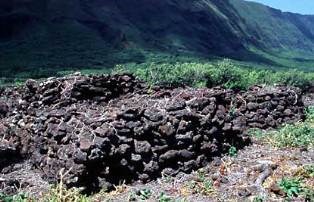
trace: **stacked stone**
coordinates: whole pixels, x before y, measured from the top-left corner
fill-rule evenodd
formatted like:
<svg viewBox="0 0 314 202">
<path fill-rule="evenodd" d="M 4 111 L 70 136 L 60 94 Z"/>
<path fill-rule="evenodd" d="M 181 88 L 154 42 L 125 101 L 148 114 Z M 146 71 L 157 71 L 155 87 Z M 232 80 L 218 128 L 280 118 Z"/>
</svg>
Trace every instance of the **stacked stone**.
<svg viewBox="0 0 314 202">
<path fill-rule="evenodd" d="M 0 133 L 2 140 L 7 149 L 1 147 L 0 154 L 6 152 L 14 153 L 17 158 L 30 161 L 34 168 L 41 171 L 43 177 L 51 182 L 56 182 L 61 179 L 69 186 L 83 186 L 89 188 L 110 187 L 124 180 L 128 182 L 139 180 L 146 182 L 160 176 L 161 174 L 174 175 L 181 171 L 188 172 L 204 166 L 214 157 L 226 152 L 232 146 L 240 148 L 248 144 L 249 140 L 245 134 L 247 129 L 251 127 L 266 128 L 275 127 L 286 121 L 297 121 L 303 117 L 303 105 L 299 98 L 299 90 L 283 87 L 268 88 L 255 87 L 244 93 L 239 93 L 221 88 L 203 89 L 178 88 L 169 90 L 157 87 L 149 90 L 131 75 L 93 76 L 94 77 L 74 76 L 58 79 L 53 79 L 40 83 L 33 81 L 28 81 L 24 87 L 5 90 L 2 94 L 5 98 L 0 111 L 3 117 L 0 122 Z M 10 164 L 8 159 L 5 164 Z"/>
<path fill-rule="evenodd" d="M 262 88 L 257 86 L 253 87 L 249 91 L 243 94 L 243 98 L 245 99 L 247 104 L 245 114 L 247 121 L 247 126 L 251 128 L 259 128 L 263 129 L 279 127 L 281 125 L 285 123 L 291 123 L 304 118 L 304 108 L 301 95 L 301 91 L 296 88 L 288 88 L 284 86 L 279 86 L 275 88 L 266 87 Z"/>
</svg>

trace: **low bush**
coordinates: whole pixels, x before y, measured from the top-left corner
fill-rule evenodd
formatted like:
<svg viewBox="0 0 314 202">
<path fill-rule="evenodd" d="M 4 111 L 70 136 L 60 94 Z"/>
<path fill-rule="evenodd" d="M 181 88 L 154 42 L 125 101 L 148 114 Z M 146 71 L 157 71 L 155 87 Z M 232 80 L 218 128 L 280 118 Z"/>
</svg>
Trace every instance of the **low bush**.
<svg viewBox="0 0 314 202">
<path fill-rule="evenodd" d="M 211 64 L 187 63 L 178 63 L 170 64 L 164 63 L 162 64 L 153 63 L 145 65 L 131 66 L 126 67 L 122 66 L 118 66 L 114 69 L 114 73 L 118 73 L 125 72 L 133 73 L 141 79 L 145 81 L 151 85 L 166 85 L 173 86 L 186 85 L 193 86 L 202 87 L 206 86 L 207 78 L 210 72 L 213 67 Z"/>
<path fill-rule="evenodd" d="M 263 131 L 259 130 L 251 131 L 251 134 L 258 138 L 263 139 L 267 142 L 268 142 L 277 147 L 305 147 L 310 148 L 314 147 L 314 107 L 311 107 L 306 110 L 307 117 L 305 121 L 293 124 L 287 124 L 285 125 L 281 128 L 277 130 L 269 131 Z"/>
<path fill-rule="evenodd" d="M 308 73 L 296 70 L 282 71 L 273 71 L 269 70 L 252 68 L 252 69 L 240 67 L 236 65 L 229 60 L 225 59 L 216 63 L 160 63 L 140 64 L 136 64 L 124 66 L 119 65 L 112 71 L 115 73 L 127 72 L 135 74 L 136 76 L 152 85 L 161 85 L 161 84 L 173 86 L 186 85 L 194 87 L 207 87 L 222 86 L 233 89 L 244 90 L 253 85 L 261 84 L 270 85 L 279 84 L 299 87 L 304 90 L 314 85 L 314 73 Z"/>
</svg>

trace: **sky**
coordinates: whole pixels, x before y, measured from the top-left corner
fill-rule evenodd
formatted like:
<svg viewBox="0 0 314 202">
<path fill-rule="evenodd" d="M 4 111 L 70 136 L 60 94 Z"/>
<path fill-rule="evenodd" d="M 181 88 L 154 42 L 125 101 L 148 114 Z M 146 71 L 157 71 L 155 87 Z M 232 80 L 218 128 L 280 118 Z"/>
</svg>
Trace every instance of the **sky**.
<svg viewBox="0 0 314 202">
<path fill-rule="evenodd" d="M 272 7 L 285 11 L 288 11 L 296 13 L 307 14 L 314 14 L 314 0 L 249 0 L 252 1 L 259 2 Z"/>
</svg>

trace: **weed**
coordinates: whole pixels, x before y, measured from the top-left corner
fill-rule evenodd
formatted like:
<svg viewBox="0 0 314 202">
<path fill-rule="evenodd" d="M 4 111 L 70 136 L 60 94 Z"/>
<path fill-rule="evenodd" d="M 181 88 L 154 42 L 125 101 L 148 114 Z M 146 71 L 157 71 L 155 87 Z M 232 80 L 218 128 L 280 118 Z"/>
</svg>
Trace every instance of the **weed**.
<svg viewBox="0 0 314 202">
<path fill-rule="evenodd" d="M 11 196 L 5 195 L 7 194 L 0 193 L 0 201 L 5 202 L 31 202 L 35 201 L 31 199 L 25 194 L 21 193 L 16 195 Z"/>
<path fill-rule="evenodd" d="M 314 178 L 314 164 L 310 164 L 312 165 L 305 165 L 304 167 L 305 173 L 306 173 L 308 177 Z"/>
<path fill-rule="evenodd" d="M 158 198 L 158 201 L 161 202 L 171 202 L 172 200 L 172 198 L 164 194 L 166 193 L 162 192 Z"/>
<path fill-rule="evenodd" d="M 142 189 L 138 191 L 137 194 L 140 198 L 142 200 L 148 200 L 152 195 L 152 191 L 149 189 Z"/>
<path fill-rule="evenodd" d="M 262 202 L 266 201 L 264 197 L 260 196 L 257 196 L 253 198 L 253 202 Z"/>
<path fill-rule="evenodd" d="M 304 190 L 302 194 L 304 196 L 305 200 L 305 201 L 310 202 L 314 202 L 314 191 L 313 189 L 305 188 L 304 189 Z"/>
<path fill-rule="evenodd" d="M 133 192 L 131 192 L 128 197 L 128 201 L 130 202 L 133 201 L 137 201 L 136 194 Z"/>
<path fill-rule="evenodd" d="M 70 170 L 69 170 L 66 172 L 64 172 L 64 169 L 61 169 L 59 173 L 60 177 L 60 182 L 56 186 L 51 188 L 50 190 L 43 199 L 42 201 L 47 202 L 89 202 L 90 200 L 91 199 L 86 196 L 81 194 L 79 190 L 80 189 L 75 188 L 69 189 L 67 189 L 66 185 L 65 187 L 63 182 L 64 176 L 66 176 Z"/>
<path fill-rule="evenodd" d="M 198 181 L 201 181 L 202 182 L 206 180 L 206 174 L 204 169 L 199 169 L 197 172 Z"/>
<path fill-rule="evenodd" d="M 306 201 L 312 201 L 314 198 L 314 190 L 305 186 L 302 179 L 300 178 L 284 178 L 279 181 L 279 186 L 287 195 L 287 197 L 291 199 L 291 198 L 296 197 L 303 196 Z"/>
<path fill-rule="evenodd" d="M 228 151 L 228 155 L 232 157 L 235 157 L 237 154 L 237 148 L 233 146 L 231 146 Z"/>
<path fill-rule="evenodd" d="M 287 124 L 277 130 L 267 131 L 265 132 L 258 129 L 250 131 L 250 134 L 257 138 L 262 139 L 276 147 L 305 147 L 310 148 L 314 146 L 314 111 L 313 107 L 306 109 L 306 115 L 307 117 L 305 121 L 303 122 L 296 123 L 292 124 Z"/>
<path fill-rule="evenodd" d="M 311 124 L 304 122 L 306 123 L 301 123 L 286 125 L 279 130 L 269 134 L 273 136 L 275 146 L 280 147 L 301 147 L 305 146 L 306 147 L 310 147 L 314 145 L 314 128 Z"/>
<path fill-rule="evenodd" d="M 211 180 L 207 178 L 204 170 L 200 169 L 197 173 L 197 179 L 195 180 L 190 181 L 187 183 L 187 187 L 195 193 L 197 193 L 205 195 L 210 195 L 214 192 L 213 185 Z"/>
<path fill-rule="evenodd" d="M 301 186 L 302 181 L 300 179 L 294 178 L 283 178 L 279 183 L 279 187 L 286 193 L 289 198 L 294 198 L 292 197 L 299 196 L 302 192 L 302 184 Z"/>
<path fill-rule="evenodd" d="M 55 186 L 57 187 L 52 188 L 49 192 L 43 199 L 44 202 L 90 202 L 91 200 L 86 196 L 81 194 L 78 189 L 73 188 L 71 189 L 66 189 L 66 188 L 59 185 Z"/>
<path fill-rule="evenodd" d="M 305 111 L 307 119 L 308 122 L 312 122 L 313 124 L 314 120 L 314 106 L 309 106 L 311 107 L 308 107 Z"/>
</svg>

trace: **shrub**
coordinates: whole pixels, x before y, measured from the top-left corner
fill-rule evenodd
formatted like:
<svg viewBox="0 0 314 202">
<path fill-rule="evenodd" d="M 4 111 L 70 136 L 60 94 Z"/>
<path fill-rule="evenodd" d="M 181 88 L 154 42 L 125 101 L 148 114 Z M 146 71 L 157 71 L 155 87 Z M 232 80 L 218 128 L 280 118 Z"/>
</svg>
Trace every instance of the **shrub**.
<svg viewBox="0 0 314 202">
<path fill-rule="evenodd" d="M 312 107 L 311 107 L 306 110 L 307 117 L 305 121 L 293 124 L 287 124 L 285 125 L 281 128 L 277 130 L 270 131 L 264 132 L 260 130 L 251 131 L 251 134 L 258 138 L 263 139 L 277 147 L 313 147 L 314 145 L 314 108 Z"/>
<path fill-rule="evenodd" d="M 114 70 L 114 73 L 118 73 L 125 72 L 133 73 L 141 79 L 152 85 L 162 85 L 177 86 L 184 85 L 201 87 L 205 86 L 209 71 L 213 67 L 209 64 L 189 63 L 162 64 L 151 63 L 147 65 L 139 65 L 138 67 L 126 68 L 121 66 L 117 66 Z"/>
<path fill-rule="evenodd" d="M 273 71 L 262 69 L 258 69 L 254 68 L 250 69 L 237 66 L 229 60 L 225 59 L 216 63 L 195 63 L 191 62 L 175 63 L 155 63 L 133 64 L 125 66 L 118 65 L 113 72 L 117 73 L 126 72 L 133 73 L 141 79 L 152 85 L 164 85 L 175 86 L 186 85 L 194 87 L 208 87 L 221 86 L 228 88 L 240 90 L 244 90 L 253 85 L 260 84 L 272 85 L 276 84 L 291 85 L 299 87 L 302 89 L 306 89 L 314 84 L 314 73 L 307 73 L 295 70 L 285 71 Z"/>
</svg>

